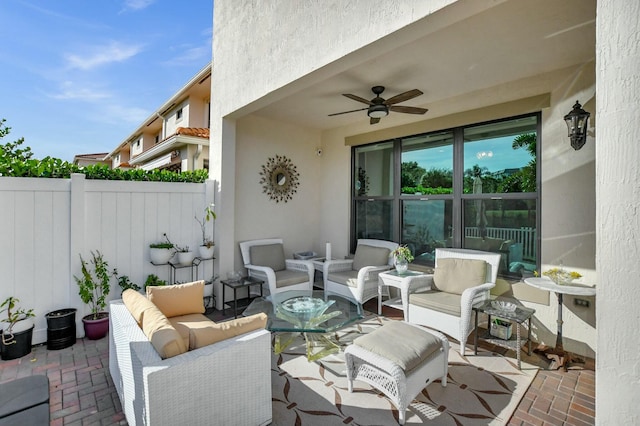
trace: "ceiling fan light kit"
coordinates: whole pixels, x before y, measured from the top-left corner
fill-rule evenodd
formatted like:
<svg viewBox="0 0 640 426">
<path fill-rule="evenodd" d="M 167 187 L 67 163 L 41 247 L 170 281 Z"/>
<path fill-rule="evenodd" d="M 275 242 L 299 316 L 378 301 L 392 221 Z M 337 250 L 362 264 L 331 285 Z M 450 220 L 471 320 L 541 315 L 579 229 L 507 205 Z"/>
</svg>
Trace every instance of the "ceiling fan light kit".
<svg viewBox="0 0 640 426">
<path fill-rule="evenodd" d="M 370 124 L 375 124 L 379 122 L 381 118 L 387 116 L 390 111 L 412 114 L 422 114 L 427 113 L 428 109 L 416 107 L 395 105 L 395 104 L 412 99 L 423 94 L 423 92 L 417 89 L 410 90 L 394 96 L 386 100 L 380 96 L 386 88 L 383 86 L 374 86 L 371 90 L 376 95 L 372 100 L 367 100 L 359 96 L 351 94 L 342 94 L 347 98 L 369 105 L 368 107 L 353 110 L 330 114 L 332 116 L 366 110 L 367 114 L 370 118 Z"/>
<path fill-rule="evenodd" d="M 382 104 L 377 104 L 379 105 L 372 105 L 368 110 L 368 116 L 372 118 L 381 118 L 387 116 L 389 112 L 388 111 L 388 107 Z"/>
</svg>

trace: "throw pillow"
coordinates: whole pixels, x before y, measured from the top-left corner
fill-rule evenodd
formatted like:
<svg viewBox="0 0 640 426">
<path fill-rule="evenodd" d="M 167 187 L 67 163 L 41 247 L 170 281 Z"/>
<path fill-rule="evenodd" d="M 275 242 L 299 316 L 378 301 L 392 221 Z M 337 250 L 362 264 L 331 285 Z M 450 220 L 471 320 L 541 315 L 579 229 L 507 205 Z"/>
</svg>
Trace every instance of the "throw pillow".
<svg viewBox="0 0 640 426">
<path fill-rule="evenodd" d="M 156 307 L 145 310 L 142 320 L 142 327 L 143 331 L 151 343 L 162 359 L 169 358 L 187 352 L 187 348 L 183 340 L 180 335 L 170 323 L 168 319 Z"/>
<path fill-rule="evenodd" d="M 204 300 L 204 281 L 200 280 L 195 282 L 165 286 L 150 286 L 146 287 L 147 295 L 148 299 L 168 318 L 176 316 L 197 313 L 205 313 Z"/>
<path fill-rule="evenodd" d="M 252 265 L 269 267 L 275 271 L 278 271 L 286 269 L 286 265 L 284 253 L 283 244 L 278 243 L 276 244 L 258 245 L 250 247 L 250 256 Z"/>
<path fill-rule="evenodd" d="M 265 328 L 267 320 L 267 315 L 263 313 L 236 319 L 220 323 L 203 324 L 202 326 L 192 326 L 189 331 L 189 349 L 193 350 L 252 331 Z"/>
<path fill-rule="evenodd" d="M 487 265 L 484 260 L 451 258 L 446 258 L 442 259 L 438 259 L 433 278 L 434 286 L 441 291 L 460 295 L 468 288 L 476 286 L 487 282 Z"/>
<path fill-rule="evenodd" d="M 379 247 L 362 244 L 359 244 L 356 249 L 353 261 L 353 270 L 358 270 L 367 266 L 381 266 L 388 265 L 390 250 L 385 247 Z"/>
<path fill-rule="evenodd" d="M 142 294 L 132 289 L 126 289 L 122 294 L 123 303 L 127 308 L 138 324 L 138 326 L 142 327 L 142 321 L 143 315 L 145 310 L 151 307 L 155 307 L 155 305 Z"/>
</svg>

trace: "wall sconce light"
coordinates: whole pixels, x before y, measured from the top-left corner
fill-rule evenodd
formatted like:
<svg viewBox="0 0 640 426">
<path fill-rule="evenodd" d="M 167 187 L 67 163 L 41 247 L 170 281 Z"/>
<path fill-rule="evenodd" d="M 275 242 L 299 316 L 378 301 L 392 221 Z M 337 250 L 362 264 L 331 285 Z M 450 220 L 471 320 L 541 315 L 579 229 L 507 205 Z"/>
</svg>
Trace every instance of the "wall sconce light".
<svg viewBox="0 0 640 426">
<path fill-rule="evenodd" d="M 586 141 L 588 121 L 590 114 L 584 110 L 577 100 L 571 112 L 570 112 L 564 117 L 568 130 L 568 135 L 571 141 L 571 145 L 576 151 L 583 147 Z"/>
</svg>

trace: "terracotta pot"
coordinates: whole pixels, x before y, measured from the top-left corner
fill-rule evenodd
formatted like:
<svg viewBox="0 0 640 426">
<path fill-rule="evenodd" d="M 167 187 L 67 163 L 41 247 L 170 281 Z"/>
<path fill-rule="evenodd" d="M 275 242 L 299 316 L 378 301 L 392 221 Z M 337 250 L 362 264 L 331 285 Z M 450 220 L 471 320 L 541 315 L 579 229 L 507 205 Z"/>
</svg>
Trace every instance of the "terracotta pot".
<svg viewBox="0 0 640 426">
<path fill-rule="evenodd" d="M 108 312 L 100 312 L 95 320 L 92 313 L 82 318 L 82 320 L 85 332 L 85 337 L 91 340 L 95 340 L 100 339 L 107 335 L 109 328 L 109 316 Z"/>
</svg>

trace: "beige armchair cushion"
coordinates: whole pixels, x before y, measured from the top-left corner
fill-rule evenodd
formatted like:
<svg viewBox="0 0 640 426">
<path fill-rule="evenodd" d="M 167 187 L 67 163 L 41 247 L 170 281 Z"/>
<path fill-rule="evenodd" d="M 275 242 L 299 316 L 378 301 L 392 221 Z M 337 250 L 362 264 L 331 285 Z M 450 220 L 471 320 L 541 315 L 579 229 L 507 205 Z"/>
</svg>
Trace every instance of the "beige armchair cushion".
<svg viewBox="0 0 640 426">
<path fill-rule="evenodd" d="M 189 346 L 190 351 L 252 331 L 265 328 L 267 320 L 267 315 L 263 313 L 219 323 L 210 322 L 209 324 L 193 324 L 190 329 Z"/>
<path fill-rule="evenodd" d="M 200 280 L 195 282 L 165 286 L 150 286 L 146 288 L 148 298 L 166 317 L 170 318 L 176 316 L 198 313 L 203 314 L 205 310 L 203 296 L 204 298 L 204 281 Z"/>
<path fill-rule="evenodd" d="M 284 269 L 286 270 L 275 271 L 276 279 L 276 287 L 280 288 L 307 282 L 309 281 L 309 274 L 306 272 L 295 270 L 288 270 Z"/>
<path fill-rule="evenodd" d="M 275 271 L 280 271 L 286 269 L 286 265 L 283 246 L 282 244 L 268 244 L 264 245 L 256 245 L 250 247 L 250 257 L 252 265 L 269 267 Z"/>
<path fill-rule="evenodd" d="M 437 259 L 437 265 L 434 271 L 433 283 L 436 289 L 441 291 L 460 295 L 468 288 L 477 286 L 487 282 L 487 263 L 483 260 L 451 258 Z"/>
<path fill-rule="evenodd" d="M 363 244 L 359 244 L 356 249 L 353 261 L 353 270 L 358 270 L 367 266 L 383 266 L 388 264 L 390 251 L 388 248 L 371 246 Z"/>
</svg>

